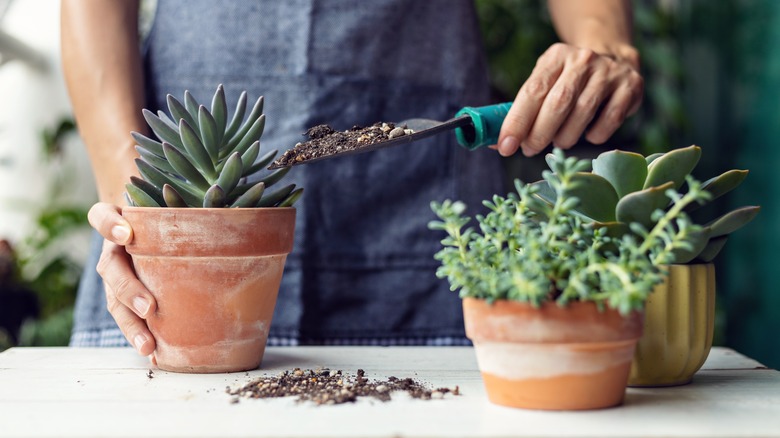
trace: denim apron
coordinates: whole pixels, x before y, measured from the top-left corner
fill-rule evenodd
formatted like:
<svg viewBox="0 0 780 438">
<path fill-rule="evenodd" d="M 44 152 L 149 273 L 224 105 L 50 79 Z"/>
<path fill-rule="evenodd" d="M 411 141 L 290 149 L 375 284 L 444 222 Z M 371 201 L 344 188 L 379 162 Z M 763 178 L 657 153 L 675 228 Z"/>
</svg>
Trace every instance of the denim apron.
<svg viewBox="0 0 780 438">
<path fill-rule="evenodd" d="M 154 24 L 143 48 L 149 108 L 164 108 L 167 92 L 179 97 L 188 89 L 202 102 L 208 102 L 218 84 L 224 84 L 229 102 L 235 102 L 241 90 L 247 90 L 251 101 L 264 94 L 267 125 L 261 144 L 263 150 L 285 150 L 301 140 L 306 128 L 326 122 L 337 129 L 416 117 L 446 120 L 463 106 L 488 104 L 488 76 L 474 6 L 469 0 L 311 0 L 215 2 L 211 0 L 172 1 L 159 0 Z M 451 133 L 414 144 L 294 167 L 286 179 L 306 189 L 298 204 L 295 247 L 288 258 L 268 344 L 410 344 L 447 345 L 465 343 L 459 296 L 434 275 L 438 264 L 433 258 L 443 236 L 426 228 L 434 216 L 428 204 L 433 200 L 461 199 L 474 209 L 495 193 L 503 193 L 502 174 L 498 153 L 488 150 L 469 152 L 457 146 Z M 110 345 L 114 339 L 124 342 L 106 309 L 101 283 L 94 269 L 99 253 L 99 238 L 80 288 L 72 345 Z"/>
</svg>

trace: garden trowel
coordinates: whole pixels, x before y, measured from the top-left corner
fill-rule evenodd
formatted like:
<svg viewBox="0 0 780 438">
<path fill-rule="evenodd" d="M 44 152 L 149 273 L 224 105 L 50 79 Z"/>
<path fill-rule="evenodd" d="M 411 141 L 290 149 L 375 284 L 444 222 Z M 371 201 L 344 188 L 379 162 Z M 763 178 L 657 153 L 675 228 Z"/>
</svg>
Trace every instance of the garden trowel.
<svg viewBox="0 0 780 438">
<path fill-rule="evenodd" d="M 474 150 L 489 145 L 496 144 L 502 123 L 513 103 L 510 102 L 480 107 L 463 107 L 451 120 L 441 121 L 418 118 L 405 120 L 394 124 L 398 126 L 404 126 L 409 130 L 407 134 L 359 147 L 320 155 L 315 157 L 292 160 L 284 156 L 286 163 L 281 158 L 270 165 L 269 169 L 274 169 L 309 163 L 339 156 L 371 151 L 388 147 L 411 143 L 445 131 L 455 130 L 457 140 L 460 145 L 470 150 Z"/>
</svg>

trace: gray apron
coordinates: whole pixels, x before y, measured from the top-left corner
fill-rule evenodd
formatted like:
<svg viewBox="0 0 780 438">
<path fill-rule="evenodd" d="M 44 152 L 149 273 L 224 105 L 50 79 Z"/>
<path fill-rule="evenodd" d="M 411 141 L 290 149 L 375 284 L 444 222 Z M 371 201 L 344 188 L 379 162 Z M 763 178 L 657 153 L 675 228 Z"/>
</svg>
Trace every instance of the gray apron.
<svg viewBox="0 0 780 438">
<path fill-rule="evenodd" d="M 224 84 L 229 101 L 234 103 L 241 90 L 247 90 L 252 100 L 264 94 L 266 101 L 267 126 L 261 144 L 263 150 L 287 149 L 303 139 L 302 133 L 309 127 L 326 122 L 339 130 L 380 121 L 396 121 L 413 117 L 448 119 L 462 106 L 488 104 L 488 78 L 474 6 L 470 1 L 436 0 L 390 0 L 186 1 L 159 0 L 155 21 L 144 50 L 148 106 L 165 109 L 165 94 L 180 96 L 188 89 L 201 101 L 207 103 L 219 83 Z M 428 205 L 432 200 L 459 199 L 476 208 L 494 193 L 502 193 L 502 172 L 497 152 L 486 150 L 470 152 L 455 145 L 453 134 L 444 134 L 417 144 L 328 160 L 294 168 L 286 177 L 306 190 L 298 204 L 295 247 L 288 259 L 271 330 L 270 344 L 455 344 L 464 342 L 460 298 L 434 275 L 438 262 L 433 259 L 443 236 L 427 229 L 427 223 L 434 217 Z M 100 246 L 96 239 L 92 263 L 86 270 L 77 304 L 73 345 L 105 344 L 105 335 L 97 332 L 117 329 L 107 311 L 99 277 L 93 272 Z"/>
</svg>

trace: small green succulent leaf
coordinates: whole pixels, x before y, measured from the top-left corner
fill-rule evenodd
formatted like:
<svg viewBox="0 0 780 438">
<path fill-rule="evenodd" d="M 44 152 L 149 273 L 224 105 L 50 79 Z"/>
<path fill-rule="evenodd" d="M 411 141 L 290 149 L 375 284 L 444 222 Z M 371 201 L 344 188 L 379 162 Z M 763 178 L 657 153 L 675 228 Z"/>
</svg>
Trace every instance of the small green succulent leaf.
<svg viewBox="0 0 780 438">
<path fill-rule="evenodd" d="M 620 251 L 616 243 L 618 241 L 624 236 L 631 233 L 631 230 L 628 224 L 620 222 L 592 222 L 587 225 L 596 229 L 606 229 L 605 236 L 610 238 L 612 241 L 604 245 L 601 249 L 602 253 L 611 252 L 616 254 Z"/>
<path fill-rule="evenodd" d="M 262 197 L 265 189 L 264 183 L 260 182 L 253 185 L 234 201 L 229 207 L 246 208 L 254 207 L 257 203 Z"/>
<path fill-rule="evenodd" d="M 712 237 L 718 237 L 730 234 L 753 220 L 760 210 L 760 206 L 745 206 L 729 212 L 723 215 L 706 225 L 708 227 L 712 228 Z"/>
<path fill-rule="evenodd" d="M 176 99 L 173 95 L 169 94 L 166 97 L 168 108 L 171 114 L 174 118 L 174 122 L 178 125 L 179 120 L 185 119 L 191 126 L 197 126 L 195 120 L 182 103 Z"/>
<path fill-rule="evenodd" d="M 666 191 L 672 188 L 673 184 L 671 181 L 662 185 L 645 189 L 628 194 L 619 201 L 616 208 L 616 217 L 617 221 L 625 223 L 637 222 L 647 229 L 651 228 L 655 222 L 652 218 L 653 213 L 657 210 L 666 208 L 670 202 L 670 198 L 666 195 Z"/>
<path fill-rule="evenodd" d="M 185 107 L 192 117 L 193 119 L 197 119 L 198 115 L 198 109 L 200 105 L 191 93 L 187 90 L 185 90 L 184 95 Z"/>
<path fill-rule="evenodd" d="M 205 191 L 209 189 L 210 184 L 198 170 L 189 160 L 186 156 L 177 149 L 164 141 L 163 145 L 165 156 L 168 161 L 175 170 L 177 174 L 185 179 L 199 189 Z"/>
<path fill-rule="evenodd" d="M 691 248 L 676 248 L 673 252 L 673 263 L 678 264 L 683 264 L 688 263 L 695 259 L 704 249 L 707 245 L 712 235 L 712 230 L 708 227 L 704 227 L 698 230 L 689 233 L 687 240 Z"/>
<path fill-rule="evenodd" d="M 647 165 L 649 165 L 658 158 L 659 158 L 665 154 L 661 152 L 662 153 L 654 153 L 650 155 L 645 158 Z"/>
<path fill-rule="evenodd" d="M 215 121 L 212 116 L 205 107 L 201 105 L 198 111 L 198 124 L 200 131 L 200 137 L 203 141 L 204 148 L 206 149 L 210 162 L 213 163 L 218 162 L 221 137 Z"/>
<path fill-rule="evenodd" d="M 225 193 L 222 188 L 218 184 L 214 184 L 207 190 L 204 196 L 203 201 L 203 208 L 221 208 L 226 206 L 226 200 Z"/>
<path fill-rule="evenodd" d="M 161 120 L 158 116 L 154 115 L 151 111 L 144 109 L 142 112 L 147 123 L 160 140 L 167 142 L 179 148 L 183 147 L 182 141 L 177 132 L 167 124 Z"/>
<path fill-rule="evenodd" d="M 591 173 L 580 172 L 572 175 L 572 181 L 577 185 L 571 189 L 570 196 L 578 198 L 580 202 L 576 210 L 588 217 L 599 222 L 611 222 L 616 220 L 615 213 L 618 200 L 618 195 L 611 183 L 606 179 L 598 175 Z"/>
<path fill-rule="evenodd" d="M 247 99 L 247 95 L 246 91 L 242 91 L 239 98 L 230 123 L 227 128 L 224 134 L 224 139 L 231 139 L 238 130 L 241 125 L 246 109 Z"/>
<path fill-rule="evenodd" d="M 289 207 L 293 206 L 302 195 L 304 188 L 298 188 L 289 194 L 286 198 L 279 202 L 278 207 Z"/>
<path fill-rule="evenodd" d="M 701 156 L 701 148 L 697 146 L 688 146 L 690 147 L 672 150 L 659 157 L 649 164 L 647 178 L 644 184 L 643 188 L 648 188 L 658 186 L 670 181 L 674 183 L 673 189 L 679 190 L 686 178 L 696 166 Z"/>
<path fill-rule="evenodd" d="M 555 191 L 550 187 L 549 183 L 545 180 L 540 180 L 528 185 L 537 187 L 535 194 L 535 196 L 542 200 L 549 205 L 553 205 L 557 197 Z"/>
<path fill-rule="evenodd" d="M 216 177 L 216 172 L 208 152 L 195 131 L 185 120 L 180 120 L 179 129 L 185 150 L 192 163 L 199 171 L 204 180 L 213 181 Z M 208 188 L 202 189 L 207 191 Z"/>
<path fill-rule="evenodd" d="M 139 154 L 142 159 L 161 170 L 172 174 L 176 174 L 176 172 L 165 157 L 154 154 L 143 148 L 136 146 L 136 150 Z M 164 154 L 164 152 L 160 151 Z"/>
<path fill-rule="evenodd" d="M 710 193 L 711 197 L 708 201 L 702 204 L 698 203 L 690 204 L 685 211 L 688 212 L 694 211 L 702 206 L 707 204 L 738 187 L 744 180 L 747 176 L 749 172 L 748 170 L 738 170 L 734 169 L 725 172 L 702 183 L 702 189 Z"/>
<path fill-rule="evenodd" d="M 728 239 L 729 235 L 720 236 L 711 238 L 705 247 L 697 256 L 694 260 L 695 262 L 708 263 L 712 262 L 714 259 L 720 252 Z"/>
<path fill-rule="evenodd" d="M 248 172 L 257 158 L 259 154 L 259 141 L 255 141 L 250 147 L 241 157 L 241 160 L 244 165 L 244 168 L 242 172 L 242 176 L 247 176 L 252 175 Z"/>
<path fill-rule="evenodd" d="M 291 167 L 287 167 L 285 168 L 281 168 L 274 171 L 271 174 L 260 180 L 265 183 L 266 187 L 270 187 L 282 179 L 291 169 Z"/>
<path fill-rule="evenodd" d="M 555 154 L 551 153 L 549 153 L 545 155 L 545 161 L 550 169 L 554 168 L 556 161 L 557 163 L 558 158 Z"/>
<path fill-rule="evenodd" d="M 271 150 L 261 157 L 244 172 L 244 175 L 251 175 L 255 173 L 269 165 L 274 159 L 278 152 L 277 150 Z"/>
<path fill-rule="evenodd" d="M 175 131 L 177 128 L 177 123 L 173 121 L 173 119 L 168 116 L 168 114 L 161 110 L 158 110 L 157 115 L 160 120 L 168 126 Z"/>
<path fill-rule="evenodd" d="M 235 189 L 242 175 L 243 166 L 241 158 L 238 153 L 233 153 L 226 161 L 224 166 L 216 182 L 216 184 L 221 187 L 226 195 Z"/>
<path fill-rule="evenodd" d="M 220 84 L 217 89 L 212 99 L 211 108 L 211 114 L 216 124 L 216 132 L 220 133 L 224 133 L 227 125 L 227 106 L 223 84 Z"/>
<path fill-rule="evenodd" d="M 131 136 L 137 143 L 140 147 L 150 152 L 159 156 L 163 156 L 164 155 L 161 142 L 151 139 L 137 132 L 131 132 Z"/>
<path fill-rule="evenodd" d="M 265 115 L 261 115 L 254 123 L 243 139 L 233 148 L 232 152 L 237 152 L 242 155 L 255 141 L 259 141 L 263 133 L 266 119 Z"/>
<path fill-rule="evenodd" d="M 161 190 L 165 184 L 169 184 L 175 188 L 182 196 L 186 200 L 188 205 L 194 206 L 201 205 L 203 192 L 198 192 L 195 186 L 185 184 L 182 180 L 168 175 L 138 157 L 135 161 L 137 167 L 143 178 Z"/>
<path fill-rule="evenodd" d="M 148 196 L 152 198 L 158 206 L 163 206 L 165 205 L 162 193 L 159 189 L 152 184 L 142 179 L 135 176 L 131 176 L 130 179 L 132 185 L 145 192 Z"/>
<path fill-rule="evenodd" d="M 165 184 L 162 189 L 162 193 L 164 200 L 166 206 L 172 208 L 185 208 L 189 206 L 179 192 L 170 185 L 169 184 Z M 191 207 L 198 207 L 198 205 L 194 205 L 196 206 Z"/>
<path fill-rule="evenodd" d="M 237 132 L 231 137 L 229 141 L 223 141 L 226 150 L 220 150 L 220 156 L 226 156 L 233 151 L 236 145 L 244 138 L 255 123 L 263 113 L 264 100 L 263 96 L 260 96 L 253 107 L 253 108 L 249 115 Z"/>
<path fill-rule="evenodd" d="M 257 202 L 256 207 L 272 207 L 286 198 L 295 188 L 295 184 L 290 184 L 264 196 Z"/>
<path fill-rule="evenodd" d="M 636 153 L 617 150 L 601 153 L 596 159 L 592 160 L 592 165 L 593 173 L 601 176 L 608 180 L 613 186 L 620 199 L 630 193 L 642 190 L 647 174 L 647 165 L 645 159 L 642 155 Z"/>
<path fill-rule="evenodd" d="M 149 195 L 144 191 L 138 187 L 132 184 L 128 183 L 125 185 L 127 196 L 132 200 L 132 204 L 139 207 L 160 207 L 160 205 Z"/>
</svg>

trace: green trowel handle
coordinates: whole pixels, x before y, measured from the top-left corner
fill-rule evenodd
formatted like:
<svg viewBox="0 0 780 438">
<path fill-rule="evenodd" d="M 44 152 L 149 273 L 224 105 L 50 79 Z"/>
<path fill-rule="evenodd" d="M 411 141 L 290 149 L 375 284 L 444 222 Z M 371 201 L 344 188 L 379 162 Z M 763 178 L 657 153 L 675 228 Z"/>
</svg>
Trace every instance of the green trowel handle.
<svg viewBox="0 0 780 438">
<path fill-rule="evenodd" d="M 462 146 L 470 150 L 474 150 L 481 147 L 492 145 L 497 143 L 498 138 L 502 124 L 512 104 L 511 102 L 479 107 L 464 107 L 456 114 L 456 118 L 460 116 L 467 115 L 471 117 L 472 121 L 472 126 L 460 127 L 456 129 L 456 135 L 458 143 Z"/>
</svg>

